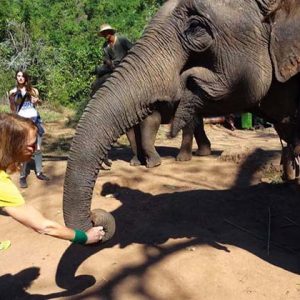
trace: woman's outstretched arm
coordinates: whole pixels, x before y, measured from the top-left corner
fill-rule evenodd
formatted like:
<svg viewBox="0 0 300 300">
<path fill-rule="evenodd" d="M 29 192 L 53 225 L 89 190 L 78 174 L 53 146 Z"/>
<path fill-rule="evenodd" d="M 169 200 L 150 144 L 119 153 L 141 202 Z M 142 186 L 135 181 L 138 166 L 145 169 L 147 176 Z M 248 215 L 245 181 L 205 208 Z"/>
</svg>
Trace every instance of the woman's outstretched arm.
<svg viewBox="0 0 300 300">
<path fill-rule="evenodd" d="M 34 230 L 39 233 L 49 235 L 58 238 L 72 241 L 76 238 L 75 235 L 76 234 L 74 230 L 64 226 L 54 221 L 52 221 L 46 218 L 36 209 L 30 205 L 24 204 L 24 205 L 12 207 L 4 207 L 3 210 L 13 218 L 24 225 Z M 86 232 L 87 240 L 85 244 L 95 243 L 100 241 L 104 235 L 103 227 L 99 226 L 100 227 L 94 227 Z"/>
</svg>

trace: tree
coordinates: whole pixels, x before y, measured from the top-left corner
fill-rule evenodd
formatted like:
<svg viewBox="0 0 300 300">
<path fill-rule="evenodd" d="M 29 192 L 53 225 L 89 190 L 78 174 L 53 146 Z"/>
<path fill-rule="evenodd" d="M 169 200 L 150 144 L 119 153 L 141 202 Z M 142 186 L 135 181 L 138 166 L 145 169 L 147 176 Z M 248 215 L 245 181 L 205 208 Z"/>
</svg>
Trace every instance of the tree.
<svg viewBox="0 0 300 300">
<path fill-rule="evenodd" d="M 34 83 L 39 89 L 43 98 L 50 102 L 66 106 L 76 107 L 87 100 L 90 92 L 90 85 L 93 78 L 91 72 L 97 64 L 102 61 L 101 47 L 103 42 L 96 33 L 101 23 L 108 23 L 117 28 L 120 33 L 126 35 L 134 42 L 140 37 L 146 24 L 161 4 L 163 0 L 133 0 L 129 1 L 119 0 L 66 0 L 62 1 L 52 0 L 0 0 L 0 97 L 10 88 L 14 81 L 14 72 L 20 68 L 27 69 Z"/>
</svg>

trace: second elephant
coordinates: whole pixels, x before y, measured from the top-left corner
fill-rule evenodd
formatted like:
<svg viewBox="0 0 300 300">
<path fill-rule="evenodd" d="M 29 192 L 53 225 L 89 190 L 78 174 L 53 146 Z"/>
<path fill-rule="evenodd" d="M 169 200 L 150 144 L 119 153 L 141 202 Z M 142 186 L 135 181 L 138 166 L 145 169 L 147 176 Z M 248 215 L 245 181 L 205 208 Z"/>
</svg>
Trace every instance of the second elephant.
<svg viewBox="0 0 300 300">
<path fill-rule="evenodd" d="M 129 130 L 126 134 L 132 148 L 133 156 L 130 162 L 131 166 L 137 166 L 143 164 L 145 164 L 147 168 L 152 168 L 161 164 L 161 158 L 155 148 L 155 143 L 156 137 L 160 124 L 168 124 L 172 122 L 178 103 L 162 102 L 157 101 L 154 105 L 152 113 L 138 125 Z M 182 140 L 179 152 L 176 158 L 177 161 L 189 161 L 192 157 L 192 150 L 193 138 L 194 136 L 198 146 L 198 148 L 194 155 L 198 156 L 211 155 L 211 144 L 204 130 L 203 118 L 199 116 L 195 121 L 190 123 L 182 129 Z"/>
<path fill-rule="evenodd" d="M 177 102 L 156 101 L 152 106 L 152 113 L 144 119 L 141 123 L 130 129 L 126 133 L 128 139 L 133 153 L 133 156 L 130 161 L 130 166 L 137 166 L 145 164 L 147 168 L 152 168 L 161 165 L 161 158 L 155 148 L 155 142 L 157 133 L 161 124 L 167 124 L 171 123 L 179 103 Z M 177 161 L 187 161 L 192 159 L 192 150 L 193 138 L 194 136 L 198 146 L 198 148 L 195 153 L 196 156 L 206 156 L 211 154 L 211 144 L 204 130 L 203 117 L 198 116 L 195 121 L 190 123 L 182 129 L 182 140 L 179 152 L 176 158 Z M 107 74 L 100 77 L 98 75 L 91 87 L 91 96 L 93 96 L 111 74 Z"/>
</svg>

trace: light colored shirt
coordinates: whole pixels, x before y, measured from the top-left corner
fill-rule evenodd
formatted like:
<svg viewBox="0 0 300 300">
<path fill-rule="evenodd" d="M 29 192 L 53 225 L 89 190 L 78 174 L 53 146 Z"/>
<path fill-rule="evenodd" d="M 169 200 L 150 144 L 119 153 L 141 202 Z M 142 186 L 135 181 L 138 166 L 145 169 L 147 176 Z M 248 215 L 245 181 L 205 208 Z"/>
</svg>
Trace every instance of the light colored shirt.
<svg viewBox="0 0 300 300">
<path fill-rule="evenodd" d="M 18 113 L 18 115 L 22 116 L 23 117 L 32 119 L 37 118 L 38 114 L 37 110 L 36 109 L 31 101 L 25 101 Z"/>
<path fill-rule="evenodd" d="M 31 96 L 25 89 L 19 90 L 16 89 L 18 88 L 14 88 L 14 89 L 10 91 L 10 94 L 15 93 L 15 103 L 17 110 L 17 114 L 23 117 L 33 119 L 33 120 L 37 118 L 38 117 L 38 113 L 36 107 L 35 109 L 35 104 L 33 104 L 31 100 Z M 34 88 L 34 92 L 38 95 L 38 91 Z M 20 109 L 20 107 L 21 103 L 22 105 Z"/>
</svg>

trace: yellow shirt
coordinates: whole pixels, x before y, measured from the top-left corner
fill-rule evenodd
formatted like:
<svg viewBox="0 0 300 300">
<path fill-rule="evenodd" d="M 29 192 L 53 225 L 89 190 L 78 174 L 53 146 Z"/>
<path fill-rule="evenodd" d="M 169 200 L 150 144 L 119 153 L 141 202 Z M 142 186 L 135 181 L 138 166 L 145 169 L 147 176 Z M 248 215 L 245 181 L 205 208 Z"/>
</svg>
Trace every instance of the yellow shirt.
<svg viewBox="0 0 300 300">
<path fill-rule="evenodd" d="M 23 197 L 20 192 L 12 181 L 9 176 L 4 170 L 0 170 L 0 207 L 17 206 L 23 205 L 25 202 Z"/>
</svg>

